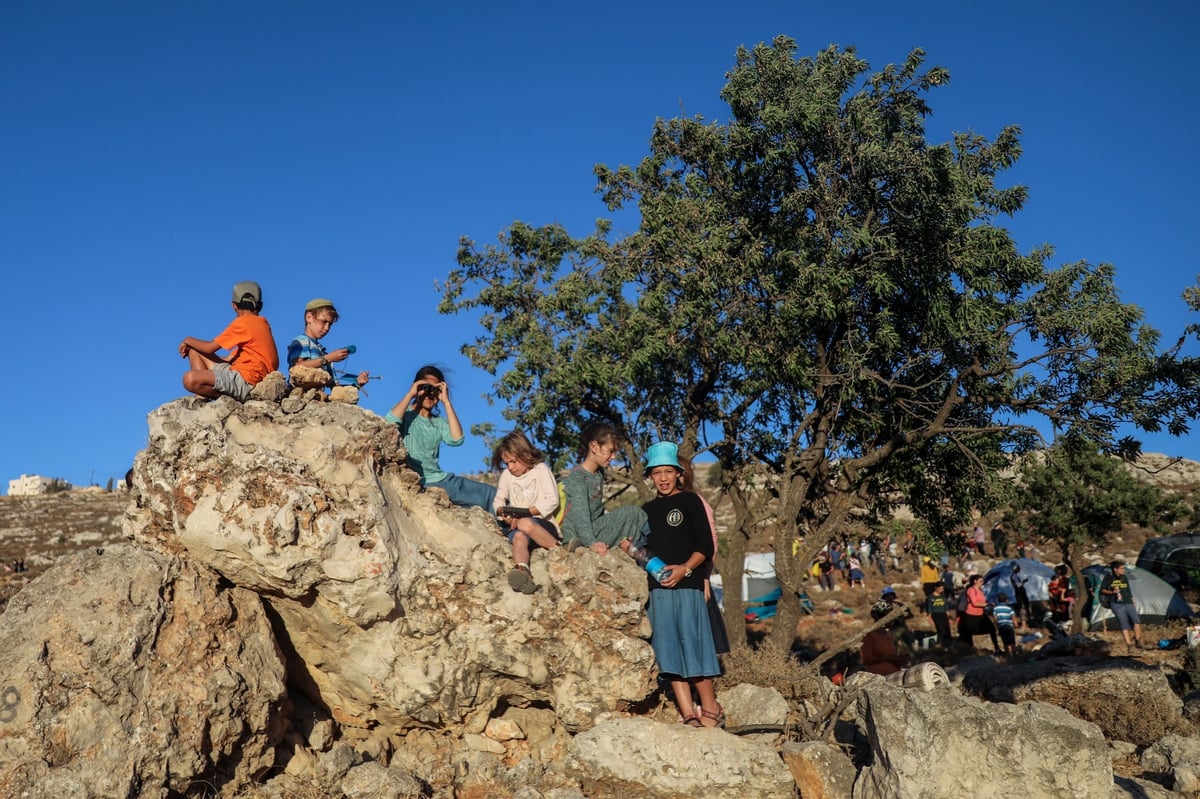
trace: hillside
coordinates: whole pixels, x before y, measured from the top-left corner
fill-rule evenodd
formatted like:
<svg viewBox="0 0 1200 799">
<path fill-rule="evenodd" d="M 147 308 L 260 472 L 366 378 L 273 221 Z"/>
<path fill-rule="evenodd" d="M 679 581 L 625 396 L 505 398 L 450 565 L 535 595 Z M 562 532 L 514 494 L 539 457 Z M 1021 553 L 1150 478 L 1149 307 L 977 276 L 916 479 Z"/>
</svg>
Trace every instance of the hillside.
<svg viewBox="0 0 1200 799">
<path fill-rule="evenodd" d="M 0 574 L 0 608 L 31 579 L 45 571 L 57 558 L 91 547 L 103 547 L 111 543 L 125 540 L 121 530 L 121 519 L 129 498 L 128 493 L 79 490 L 34 497 L 0 497 L 0 562 L 5 568 Z M 8 570 L 13 561 L 24 559 L 27 572 L 18 574 Z"/>
</svg>

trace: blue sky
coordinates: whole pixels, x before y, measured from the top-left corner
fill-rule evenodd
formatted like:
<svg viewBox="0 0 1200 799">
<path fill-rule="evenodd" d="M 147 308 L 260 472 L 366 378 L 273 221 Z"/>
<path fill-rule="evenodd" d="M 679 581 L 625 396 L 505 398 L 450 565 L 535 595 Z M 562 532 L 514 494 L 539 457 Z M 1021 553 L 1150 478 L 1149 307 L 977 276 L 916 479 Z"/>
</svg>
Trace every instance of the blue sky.
<svg viewBox="0 0 1200 799">
<path fill-rule="evenodd" d="M 1058 261 L 1112 261 L 1125 299 L 1146 307 L 1150 321 L 1172 339 L 1189 320 L 1179 295 L 1200 273 L 1193 243 L 1197 98 L 1190 53 L 1200 13 L 1184 3 L 926 3 L 674 2 L 413 4 L 397 2 L 71 2 L 8 0 L 0 6 L 0 252 L 4 276 L 9 384 L 1 400 L 0 480 L 34 472 L 83 484 L 121 477 L 147 439 L 146 413 L 183 394 L 177 344 L 186 334 L 211 339 L 230 321 L 229 289 L 238 280 L 258 280 L 280 348 L 302 329 L 302 305 L 315 295 L 333 298 L 343 315 L 325 343 L 359 347 L 348 365 L 380 374 L 361 404 L 382 414 L 402 396 L 421 363 L 444 364 L 464 423 L 501 419 L 482 398 L 492 382 L 459 355 L 460 345 L 480 332 L 471 318 L 438 316 L 435 283 L 452 269 L 459 235 L 486 242 L 517 218 L 537 225 L 557 221 L 582 234 L 606 211 L 594 193 L 593 164 L 635 163 L 644 153 L 654 118 L 696 114 L 724 118 L 718 95 L 737 48 L 789 34 L 808 55 L 832 43 L 853 46 L 876 67 L 901 60 L 915 46 L 952 71 L 951 84 L 932 95 L 931 139 L 970 129 L 992 137 L 1006 123 L 1023 126 L 1025 155 L 1008 179 L 1031 187 L 1030 201 L 1010 226 L 1024 248 L 1051 242 Z M 442 458 L 451 470 L 476 470 L 486 455 L 482 441 L 471 439 Z M 1148 438 L 1146 450 L 1200 459 L 1196 439 Z"/>
</svg>

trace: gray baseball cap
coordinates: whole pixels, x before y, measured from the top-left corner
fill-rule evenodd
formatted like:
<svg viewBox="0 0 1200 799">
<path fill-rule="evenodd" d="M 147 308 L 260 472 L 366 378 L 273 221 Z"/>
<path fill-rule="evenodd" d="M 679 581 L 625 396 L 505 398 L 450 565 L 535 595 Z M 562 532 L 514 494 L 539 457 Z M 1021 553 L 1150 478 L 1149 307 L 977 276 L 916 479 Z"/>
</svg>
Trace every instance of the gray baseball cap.
<svg viewBox="0 0 1200 799">
<path fill-rule="evenodd" d="M 233 287 L 232 298 L 233 303 L 239 303 L 247 300 L 251 300 L 259 305 L 262 301 L 261 289 L 258 283 L 253 281 L 243 281 L 238 283 Z"/>
</svg>

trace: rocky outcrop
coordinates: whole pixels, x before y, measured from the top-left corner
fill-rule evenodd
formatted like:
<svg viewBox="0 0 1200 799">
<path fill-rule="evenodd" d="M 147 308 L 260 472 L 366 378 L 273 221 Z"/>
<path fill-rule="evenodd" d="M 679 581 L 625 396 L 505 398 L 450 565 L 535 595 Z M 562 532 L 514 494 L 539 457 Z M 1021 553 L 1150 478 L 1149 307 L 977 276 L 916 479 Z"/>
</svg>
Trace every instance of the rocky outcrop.
<svg viewBox="0 0 1200 799">
<path fill-rule="evenodd" d="M 9 603 L 0 632 L 0 795 L 10 797 L 159 797 L 186 792 L 199 783 L 246 782 L 274 765 L 275 749 L 283 733 L 284 669 L 258 596 L 224 582 L 214 572 L 182 560 L 122 546 L 76 554 L 29 585 Z"/>
<path fill-rule="evenodd" d="M 286 412 L 279 404 L 189 400 L 164 405 L 149 416 L 150 444 L 135 462 L 137 504 L 127 515 L 125 529 L 137 543 L 205 565 L 236 585 L 257 592 L 270 607 L 293 681 L 345 726 L 400 732 L 415 727 L 480 734 L 499 707 L 532 703 L 550 704 L 568 730 L 588 729 L 597 715 L 640 701 L 653 690 L 654 663 L 644 617 L 645 583 L 632 561 L 615 554 L 605 558 L 559 550 L 535 556 L 533 572 L 542 589 L 531 597 L 511 592 L 505 580 L 511 550 L 487 513 L 451 507 L 441 491 L 419 492 L 394 426 L 359 407 L 312 401 L 300 412 Z"/>
<path fill-rule="evenodd" d="M 988 703 L 947 690 L 926 693 L 895 687 L 881 679 L 863 684 L 857 708 L 857 722 L 869 739 L 870 763 L 860 771 L 853 790 L 854 799 L 917 799 L 923 797 L 969 796 L 973 799 L 1009 799 L 1014 796 L 1034 795 L 1084 799 L 1112 794 L 1113 769 L 1105 740 L 1098 726 L 1078 719 L 1059 707 L 1036 702 L 1018 704 Z"/>
</svg>

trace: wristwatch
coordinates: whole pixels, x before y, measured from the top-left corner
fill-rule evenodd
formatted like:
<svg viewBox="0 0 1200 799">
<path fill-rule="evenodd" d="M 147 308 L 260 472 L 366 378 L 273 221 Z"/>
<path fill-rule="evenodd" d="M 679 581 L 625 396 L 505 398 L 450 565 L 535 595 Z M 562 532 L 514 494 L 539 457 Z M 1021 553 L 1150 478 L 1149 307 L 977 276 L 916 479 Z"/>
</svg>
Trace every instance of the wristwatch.
<svg viewBox="0 0 1200 799">
<path fill-rule="evenodd" d="M 322 357 L 321 355 L 320 362 L 323 367 L 324 366 L 328 365 L 328 361 L 327 357 L 323 355 Z"/>
<path fill-rule="evenodd" d="M 686 578 L 691 577 L 693 573 L 693 569 L 690 567 L 685 567 L 684 577 Z"/>
</svg>

